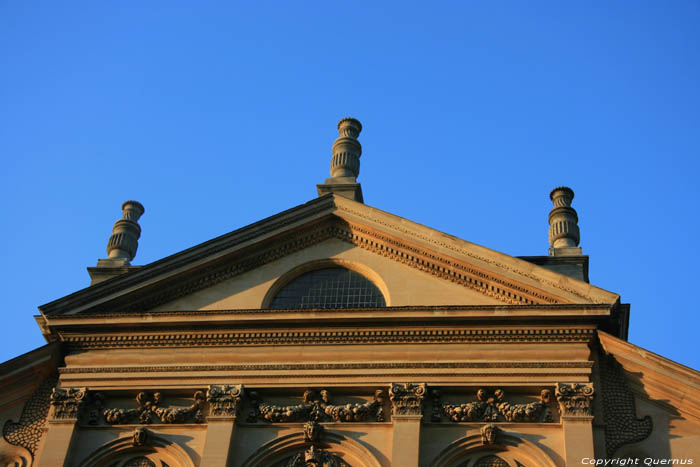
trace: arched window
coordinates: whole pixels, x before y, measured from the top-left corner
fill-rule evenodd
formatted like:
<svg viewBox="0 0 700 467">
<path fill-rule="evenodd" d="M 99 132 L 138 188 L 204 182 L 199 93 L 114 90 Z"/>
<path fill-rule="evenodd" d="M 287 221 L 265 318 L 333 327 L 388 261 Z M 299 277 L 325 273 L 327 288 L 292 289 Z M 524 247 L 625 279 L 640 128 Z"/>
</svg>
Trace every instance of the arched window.
<svg viewBox="0 0 700 467">
<path fill-rule="evenodd" d="M 387 306 L 384 297 L 378 288 L 369 280 L 360 274 L 342 267 L 331 267 L 333 268 L 318 269 L 302 274 L 281 288 L 270 304 L 271 309 L 325 308 L 347 308 L 380 307 Z"/>
</svg>

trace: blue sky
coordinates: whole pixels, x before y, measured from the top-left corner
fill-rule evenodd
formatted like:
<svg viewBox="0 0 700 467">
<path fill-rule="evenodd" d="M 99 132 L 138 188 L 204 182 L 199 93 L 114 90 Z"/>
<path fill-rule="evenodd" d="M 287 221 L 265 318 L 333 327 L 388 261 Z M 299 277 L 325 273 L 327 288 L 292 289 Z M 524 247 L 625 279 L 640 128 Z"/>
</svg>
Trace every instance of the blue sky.
<svg viewBox="0 0 700 467">
<path fill-rule="evenodd" d="M 327 177 L 336 121 L 347 115 L 363 121 L 361 180 L 366 203 L 487 247 L 514 255 L 547 255 L 548 191 L 566 184 L 575 190 L 584 253 L 590 255 L 591 283 L 619 294 L 631 307 L 630 341 L 680 363 L 699 369 L 697 284 L 700 123 L 700 2 L 679 0 L 671 2 L 200 2 L 0 2 L 0 188 L 5 207 L 0 222 L 0 240 L 3 334 L 0 362 L 44 343 L 34 319 L 38 306 L 89 285 L 86 269 L 102 257 L 122 200 L 135 199 L 144 203 L 143 232 L 134 264 L 145 264 L 314 198 L 316 185 Z"/>
</svg>

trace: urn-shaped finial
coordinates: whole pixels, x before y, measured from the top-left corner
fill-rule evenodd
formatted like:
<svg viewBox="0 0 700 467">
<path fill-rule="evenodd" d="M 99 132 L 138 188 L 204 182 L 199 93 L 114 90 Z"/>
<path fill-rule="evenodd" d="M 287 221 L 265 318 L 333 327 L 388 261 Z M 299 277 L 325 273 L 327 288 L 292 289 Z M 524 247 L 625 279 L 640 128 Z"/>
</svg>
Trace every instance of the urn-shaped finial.
<svg viewBox="0 0 700 467">
<path fill-rule="evenodd" d="M 332 147 L 332 155 L 330 173 L 332 178 L 345 177 L 358 177 L 360 168 L 360 158 L 362 151 L 362 147 L 357 138 L 362 130 L 362 126 L 360 122 L 353 118 L 342 118 L 338 124 L 339 137 L 335 141 Z"/>
<path fill-rule="evenodd" d="M 113 232 L 109 239 L 107 247 L 108 258 L 124 258 L 127 262 L 132 260 L 136 253 L 138 245 L 138 240 L 141 233 L 141 229 L 137 221 L 145 211 L 143 206 L 140 202 L 130 200 L 122 203 L 122 219 L 117 220 L 113 227 Z"/>
<path fill-rule="evenodd" d="M 569 248 L 578 247 L 580 240 L 580 233 L 578 225 L 578 219 L 577 212 L 570 206 L 574 197 L 574 193 L 572 189 L 562 186 L 554 189 L 550 194 L 550 198 L 554 204 L 554 208 L 549 212 L 549 242 L 552 248 Z"/>
</svg>

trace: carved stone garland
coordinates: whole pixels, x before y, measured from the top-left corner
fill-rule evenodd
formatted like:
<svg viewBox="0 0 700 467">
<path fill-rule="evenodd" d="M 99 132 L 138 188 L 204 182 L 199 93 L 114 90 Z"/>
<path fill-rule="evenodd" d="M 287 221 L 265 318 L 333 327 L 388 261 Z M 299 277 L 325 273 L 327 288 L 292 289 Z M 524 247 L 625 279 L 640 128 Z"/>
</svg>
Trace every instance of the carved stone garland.
<svg viewBox="0 0 700 467">
<path fill-rule="evenodd" d="M 635 399 L 626 382 L 622 367 L 613 356 L 606 353 L 600 348 L 600 359 L 603 411 L 605 426 L 606 454 L 611 459 L 619 447 L 644 440 L 651 434 L 653 426 L 651 417 L 649 415 L 637 419 L 636 412 Z"/>
<path fill-rule="evenodd" d="M 562 416 L 592 416 L 591 404 L 594 396 L 594 392 L 593 383 L 557 383 L 555 395 L 556 394 Z"/>
<path fill-rule="evenodd" d="M 545 388 L 541 392 L 539 401 L 523 404 L 514 404 L 504 400 L 505 394 L 500 388 L 492 392 L 480 388 L 477 392 L 477 400 L 460 404 L 440 404 L 440 394 L 432 390 L 433 402 L 433 421 L 440 421 L 439 413 L 435 413 L 436 407 L 440 407 L 444 415 L 454 422 L 497 422 L 501 417 L 508 422 L 552 422 L 552 415 L 550 407 L 551 399 L 551 391 Z"/>
<path fill-rule="evenodd" d="M 281 422 L 322 421 L 350 422 L 365 421 L 385 421 L 383 406 L 384 398 L 384 391 L 380 390 L 375 391 L 373 401 L 362 404 L 355 404 L 335 405 L 331 404 L 331 396 L 327 390 L 306 390 L 303 395 L 301 405 L 280 406 L 263 403 L 259 400 L 258 394 L 254 392 L 249 393 L 249 397 L 252 408 L 248 418 L 248 422 L 254 422 L 261 418 L 267 421 L 275 423 Z"/>
<path fill-rule="evenodd" d="M 426 393 L 426 383 L 417 384 L 411 383 L 392 383 L 389 394 L 392 405 L 393 415 L 422 415 L 424 398 Z"/>
<path fill-rule="evenodd" d="M 152 423 L 154 418 L 161 423 L 171 424 L 192 422 L 197 423 L 201 423 L 203 418 L 201 409 L 204 403 L 204 394 L 201 390 L 194 393 L 194 402 L 191 406 L 182 408 L 164 407 L 160 405 L 162 401 L 162 395 L 158 392 L 151 394 L 144 392 L 140 392 L 135 399 L 140 407 L 132 409 L 109 408 L 102 411 L 105 421 L 109 424 L 126 424 L 137 420 L 141 424 L 148 424 Z M 98 400 L 104 399 L 100 394 Z"/>
</svg>

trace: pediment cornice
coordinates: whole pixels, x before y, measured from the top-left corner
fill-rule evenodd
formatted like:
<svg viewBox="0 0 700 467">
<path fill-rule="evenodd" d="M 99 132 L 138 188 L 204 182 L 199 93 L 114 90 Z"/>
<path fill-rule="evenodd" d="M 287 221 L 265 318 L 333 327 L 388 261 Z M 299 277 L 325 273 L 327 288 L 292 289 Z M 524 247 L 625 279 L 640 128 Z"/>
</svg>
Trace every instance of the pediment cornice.
<svg viewBox="0 0 700 467">
<path fill-rule="evenodd" d="M 619 296 L 543 269 L 521 260 L 481 247 L 373 208 L 335 195 L 327 195 L 295 208 L 101 283 L 40 307 L 44 316 L 81 313 L 125 313 L 142 312 L 211 286 L 328 239 L 338 239 L 493 298 L 509 305 L 545 305 L 575 303 L 615 304 Z"/>
</svg>

